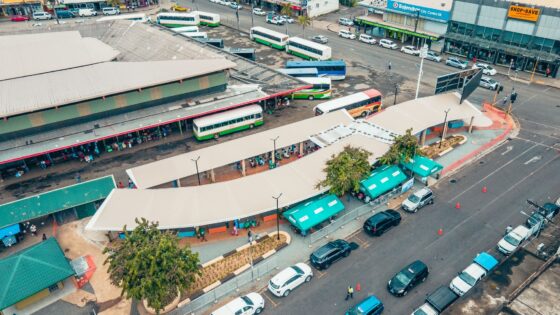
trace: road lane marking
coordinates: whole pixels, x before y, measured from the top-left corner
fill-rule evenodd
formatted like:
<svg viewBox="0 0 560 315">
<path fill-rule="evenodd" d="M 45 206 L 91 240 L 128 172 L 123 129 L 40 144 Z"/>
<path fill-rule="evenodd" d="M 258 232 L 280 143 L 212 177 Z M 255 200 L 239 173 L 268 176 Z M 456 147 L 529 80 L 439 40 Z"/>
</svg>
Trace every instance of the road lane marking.
<svg viewBox="0 0 560 315">
<path fill-rule="evenodd" d="M 542 157 L 540 155 L 536 155 L 538 156 L 535 156 L 525 162 L 524 165 L 527 165 L 535 162 L 540 160 Z"/>
<path fill-rule="evenodd" d="M 505 151 L 501 154 L 502 156 L 510 152 L 513 148 L 513 146 L 507 146 Z"/>
<path fill-rule="evenodd" d="M 478 181 L 466 189 L 462 192 L 458 194 L 453 198 L 449 201 L 452 202 L 454 201 L 464 194 L 473 188 L 477 186 L 483 181 L 490 177 L 505 167 L 512 163 L 517 159 L 523 155 L 538 146 L 535 143 L 534 145 L 530 147 L 513 158 L 508 162 L 499 167 Z"/>
<path fill-rule="evenodd" d="M 536 94 L 533 95 L 527 99 L 521 102 L 518 102 L 517 105 L 513 105 L 512 107 L 512 111 L 519 106 L 523 105 L 527 103 L 533 99 L 534 98 L 541 95 L 542 92 L 543 93 L 545 93 L 551 89 L 551 87 L 548 87 L 548 88 L 542 91 L 541 90 L 541 93 Z"/>
<path fill-rule="evenodd" d="M 535 124 L 549 128 L 553 129 L 557 129 L 560 130 L 560 127 L 558 127 L 551 125 L 541 123 L 526 119 L 522 118 L 518 118 L 519 120 L 528 122 L 529 123 Z"/>
<path fill-rule="evenodd" d="M 280 304 L 279 303 L 275 303 L 271 297 L 267 294 L 268 292 L 269 291 L 265 289 L 265 290 L 266 291 L 261 294 L 264 295 L 270 302 L 274 307 L 276 307 Z"/>
<path fill-rule="evenodd" d="M 517 139 L 528 142 L 551 149 L 557 150 L 558 148 L 558 144 L 554 144 L 553 146 L 547 145 L 543 143 L 538 142 L 528 139 L 517 137 L 514 138 Z M 545 136 L 544 134 L 543 136 Z M 559 137 L 558 139 L 560 139 Z"/>
</svg>

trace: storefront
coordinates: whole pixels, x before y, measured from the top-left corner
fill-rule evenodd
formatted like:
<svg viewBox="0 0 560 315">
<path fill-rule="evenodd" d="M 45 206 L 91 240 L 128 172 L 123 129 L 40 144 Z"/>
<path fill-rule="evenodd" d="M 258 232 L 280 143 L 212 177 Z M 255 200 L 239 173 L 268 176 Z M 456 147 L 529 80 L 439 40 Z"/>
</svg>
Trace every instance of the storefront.
<svg viewBox="0 0 560 315">
<path fill-rule="evenodd" d="M 411 30 L 404 27 L 400 27 L 384 22 L 380 18 L 373 16 L 364 16 L 356 18 L 356 24 L 359 31 L 376 37 L 387 38 L 404 43 L 409 41 L 415 43 L 415 45 L 420 46 L 427 44 L 431 46 L 434 41 L 437 41 L 441 38 L 436 34 L 425 32 Z"/>
<path fill-rule="evenodd" d="M 0 16 L 24 15 L 28 16 L 32 15 L 33 12 L 38 11 L 42 11 L 42 6 L 40 1 L 36 0 L 26 0 L 28 1 L 22 0 L 0 0 Z"/>
</svg>

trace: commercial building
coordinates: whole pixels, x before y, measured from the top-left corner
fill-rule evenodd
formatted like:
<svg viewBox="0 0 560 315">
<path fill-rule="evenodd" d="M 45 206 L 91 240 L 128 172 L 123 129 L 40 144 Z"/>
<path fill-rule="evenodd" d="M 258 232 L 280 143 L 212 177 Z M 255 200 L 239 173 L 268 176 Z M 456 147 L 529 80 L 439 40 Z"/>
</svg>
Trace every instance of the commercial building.
<svg viewBox="0 0 560 315">
<path fill-rule="evenodd" d="M 520 0 L 516 1 L 476 0 L 455 0 L 445 41 L 444 52 L 464 57 L 471 60 L 475 58 L 486 63 L 501 65 L 522 71 L 546 74 L 548 68 L 552 77 L 557 77 L 560 64 L 560 1 L 554 0 Z"/>
<path fill-rule="evenodd" d="M 0 0 L 0 16 L 23 15 L 31 15 L 35 11 L 41 11 L 42 5 L 41 0 Z"/>
<path fill-rule="evenodd" d="M 453 0 L 440 0 L 436 1 L 414 0 L 363 0 L 360 5 L 367 8 L 367 15 L 359 17 L 356 20 L 359 27 L 364 29 L 364 32 L 374 36 L 390 38 L 403 43 L 409 41 L 418 46 L 428 43 L 434 49 L 443 44 L 441 40 L 446 33 L 448 22 L 450 18 Z"/>
<path fill-rule="evenodd" d="M 306 15 L 312 18 L 332 12 L 333 12 L 339 9 L 339 0 L 272 0 L 261 0 L 260 2 L 262 6 L 278 11 L 280 11 L 283 5 L 290 5 L 291 8 L 296 16 L 302 15 Z"/>
</svg>

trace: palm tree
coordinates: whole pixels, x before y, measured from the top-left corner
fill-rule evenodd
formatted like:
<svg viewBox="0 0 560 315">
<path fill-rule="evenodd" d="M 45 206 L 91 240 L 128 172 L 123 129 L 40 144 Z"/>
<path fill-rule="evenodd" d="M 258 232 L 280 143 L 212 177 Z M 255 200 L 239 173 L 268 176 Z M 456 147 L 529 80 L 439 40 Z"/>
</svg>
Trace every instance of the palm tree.
<svg viewBox="0 0 560 315">
<path fill-rule="evenodd" d="M 305 38 L 305 30 L 306 26 L 310 26 L 312 21 L 312 18 L 311 18 L 305 14 L 304 15 L 300 15 L 297 20 L 298 24 L 302 26 L 303 31 L 303 35 Z"/>
<path fill-rule="evenodd" d="M 282 8 L 280 12 L 281 15 L 286 15 L 284 16 L 291 17 L 293 14 L 293 12 L 290 4 L 288 3 L 284 3 L 283 5 L 282 3 Z M 288 24 L 289 24 L 286 20 L 286 34 L 288 34 Z"/>
</svg>

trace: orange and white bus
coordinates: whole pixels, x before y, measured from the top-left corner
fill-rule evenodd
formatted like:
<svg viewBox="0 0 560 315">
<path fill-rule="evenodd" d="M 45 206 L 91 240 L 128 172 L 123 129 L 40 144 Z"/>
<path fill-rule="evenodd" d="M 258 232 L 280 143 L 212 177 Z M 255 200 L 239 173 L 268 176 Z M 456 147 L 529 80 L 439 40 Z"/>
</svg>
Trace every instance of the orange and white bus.
<svg viewBox="0 0 560 315">
<path fill-rule="evenodd" d="M 364 117 L 379 112 L 382 106 L 382 95 L 377 89 L 370 89 L 365 91 L 364 91 L 325 102 L 318 105 L 314 108 L 315 115 L 320 115 L 337 110 L 346 109 L 351 116 L 356 118 L 359 117 Z"/>
</svg>

